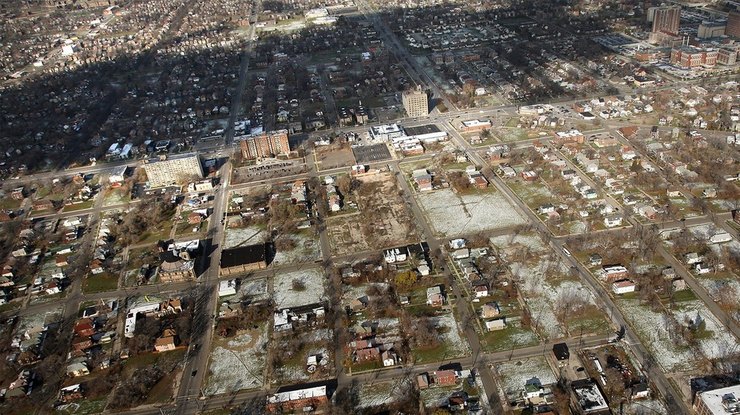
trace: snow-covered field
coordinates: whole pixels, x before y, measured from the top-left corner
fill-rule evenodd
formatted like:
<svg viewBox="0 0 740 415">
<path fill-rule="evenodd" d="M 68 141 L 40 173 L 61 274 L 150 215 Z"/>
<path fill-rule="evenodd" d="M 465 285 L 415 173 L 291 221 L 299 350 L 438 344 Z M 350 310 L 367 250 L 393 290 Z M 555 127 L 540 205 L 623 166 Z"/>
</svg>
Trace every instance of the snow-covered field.
<svg viewBox="0 0 740 415">
<path fill-rule="evenodd" d="M 522 233 L 517 235 L 513 234 L 503 235 L 490 238 L 490 243 L 498 249 L 506 252 L 521 249 L 528 249 L 532 252 L 542 252 L 547 250 L 545 245 L 539 236 L 535 234 Z"/>
<path fill-rule="evenodd" d="M 301 234 L 295 234 L 291 235 L 283 235 L 282 238 L 291 238 L 295 244 L 295 248 L 289 251 L 285 251 L 278 249 L 273 260 L 273 265 L 280 265 L 304 263 L 311 263 L 320 258 L 320 245 L 318 239 Z"/>
<path fill-rule="evenodd" d="M 649 307 L 640 305 L 638 300 L 631 300 L 619 299 L 618 304 L 626 318 L 636 330 L 644 345 L 648 347 L 664 370 L 668 371 L 692 369 L 696 362 L 696 355 L 687 347 L 676 347 L 671 339 L 666 317 L 661 313 L 652 312 Z"/>
<path fill-rule="evenodd" d="M 259 388 L 264 384 L 263 375 L 265 364 L 267 336 L 267 325 L 265 324 L 258 329 L 240 333 L 231 339 L 218 339 L 215 343 L 209 359 L 209 374 L 205 391 L 206 395 L 220 394 L 238 390 Z"/>
<path fill-rule="evenodd" d="M 276 275 L 273 282 L 274 286 L 274 299 L 276 303 L 276 307 L 280 309 L 294 307 L 316 303 L 324 300 L 324 283 L 325 277 L 316 267 L 303 270 L 295 271 L 287 273 L 280 273 Z M 305 287 L 301 290 L 293 290 L 293 280 L 298 280 L 302 282 Z"/>
<path fill-rule="evenodd" d="M 446 344 L 447 346 L 448 357 L 457 357 L 470 354 L 470 349 L 467 341 L 462 338 L 459 331 L 457 323 L 454 317 L 451 313 L 441 315 L 431 318 L 437 328 L 443 329 L 444 333 L 440 334 L 440 340 Z"/>
<path fill-rule="evenodd" d="M 412 385 L 410 379 L 405 379 L 398 382 L 391 382 L 363 384 L 358 389 L 358 408 L 371 408 L 389 404 L 394 402 L 400 398 L 405 398 L 405 394 L 411 392 Z"/>
<path fill-rule="evenodd" d="M 227 228 L 226 230 L 224 242 L 224 249 L 229 249 L 241 245 L 245 246 L 267 242 L 268 232 L 260 227 L 252 226 L 243 228 Z"/>
<path fill-rule="evenodd" d="M 740 344 L 736 338 L 720 323 L 701 300 L 695 300 L 681 303 L 681 310 L 673 312 L 677 321 L 681 323 L 689 319 L 694 320 L 698 314 L 704 321 L 706 330 L 712 333 L 711 337 L 699 339 L 699 343 L 702 353 L 707 357 L 712 359 L 725 357 L 735 353 L 740 352 Z"/>
<path fill-rule="evenodd" d="M 532 266 L 517 262 L 510 265 L 511 272 L 518 279 L 523 296 L 539 333 L 549 338 L 556 338 L 565 336 L 561 322 L 556 316 L 555 311 L 567 305 L 575 307 L 579 304 L 594 304 L 594 298 L 590 291 L 584 287 L 579 280 L 564 280 L 553 284 L 548 281 L 548 277 L 556 277 L 560 275 L 566 275 L 568 269 L 560 260 L 552 261 L 544 257 Z"/>
<path fill-rule="evenodd" d="M 344 285 L 344 292 L 342 297 L 343 301 L 348 303 L 353 300 L 362 297 L 366 295 L 366 291 L 372 286 L 376 287 L 382 291 L 385 291 L 390 285 L 386 283 L 366 283 L 368 284 L 352 285 Z"/>
<path fill-rule="evenodd" d="M 448 403 L 448 399 L 451 394 L 460 388 L 456 386 L 445 386 L 441 387 L 432 387 L 419 391 L 419 397 L 424 406 L 430 408 L 434 408 L 446 405 Z"/>
<path fill-rule="evenodd" d="M 532 381 L 536 378 L 543 385 L 554 384 L 557 380 L 550 367 L 544 357 L 540 356 L 520 360 L 505 362 L 494 365 L 500 376 L 503 390 L 509 398 L 519 396 L 525 385 L 528 381 Z"/>
<path fill-rule="evenodd" d="M 492 191 L 481 194 L 458 195 L 449 189 L 443 189 L 416 195 L 418 200 L 435 232 L 446 236 L 450 236 L 466 234 L 518 225 L 526 223 L 525 219 L 518 214 L 513 207 L 500 192 Z"/>
</svg>

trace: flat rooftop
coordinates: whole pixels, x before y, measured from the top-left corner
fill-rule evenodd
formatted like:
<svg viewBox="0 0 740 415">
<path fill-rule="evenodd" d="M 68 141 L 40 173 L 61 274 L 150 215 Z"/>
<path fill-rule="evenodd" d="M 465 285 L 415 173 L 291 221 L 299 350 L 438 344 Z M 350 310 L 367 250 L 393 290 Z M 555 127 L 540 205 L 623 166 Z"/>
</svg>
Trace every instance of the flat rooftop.
<svg viewBox="0 0 740 415">
<path fill-rule="evenodd" d="M 409 136 L 414 136 L 427 134 L 438 133 L 442 131 L 434 124 L 425 125 L 410 127 L 404 127 L 405 133 Z"/>
</svg>

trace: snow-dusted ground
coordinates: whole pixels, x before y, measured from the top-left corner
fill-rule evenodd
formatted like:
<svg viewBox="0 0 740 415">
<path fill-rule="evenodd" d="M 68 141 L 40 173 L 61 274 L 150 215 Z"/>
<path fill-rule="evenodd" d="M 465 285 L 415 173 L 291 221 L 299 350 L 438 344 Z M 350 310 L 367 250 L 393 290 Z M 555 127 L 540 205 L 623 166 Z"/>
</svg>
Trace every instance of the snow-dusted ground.
<svg viewBox="0 0 740 415">
<path fill-rule="evenodd" d="M 382 291 L 384 291 L 388 288 L 389 284 L 385 283 L 366 283 L 368 284 L 352 285 L 344 285 L 344 292 L 342 297 L 343 301 L 348 303 L 353 300 L 361 297 L 366 296 L 366 292 L 371 286 L 375 286 Z"/>
<path fill-rule="evenodd" d="M 619 299 L 618 304 L 626 318 L 636 330 L 642 341 L 651 351 L 663 369 L 667 371 L 692 369 L 696 362 L 696 355 L 687 347 L 676 347 L 671 340 L 666 317 L 661 313 L 652 312 L 649 307 L 640 305 L 638 300 L 631 300 Z"/>
<path fill-rule="evenodd" d="M 265 300 L 269 298 L 268 285 L 268 280 L 265 278 L 242 280 L 238 291 L 237 295 L 241 300 L 248 299 L 255 301 Z"/>
<path fill-rule="evenodd" d="M 734 239 L 731 241 L 719 244 L 710 243 L 709 240 L 714 235 L 726 232 L 721 228 L 712 223 L 699 225 L 688 228 L 691 233 L 700 240 L 705 241 L 710 248 L 717 254 L 720 254 L 722 249 L 728 249 L 734 252 L 740 252 L 740 242 Z"/>
<path fill-rule="evenodd" d="M 278 249 L 273 260 L 273 265 L 280 265 L 304 263 L 311 263 L 320 258 L 320 245 L 318 239 L 301 234 L 295 234 L 291 235 L 284 235 L 280 238 L 291 238 L 295 243 L 295 248 L 289 251 L 283 251 Z"/>
<path fill-rule="evenodd" d="M 426 213 L 428 219 L 435 232 L 448 236 L 467 234 L 518 225 L 526 223 L 525 219 L 520 216 L 500 192 L 492 191 L 481 194 L 458 195 L 449 189 L 417 194 L 418 201 Z"/>
<path fill-rule="evenodd" d="M 224 249 L 229 249 L 238 246 L 245 246 L 262 243 L 266 242 L 269 236 L 267 231 L 257 226 L 250 226 L 243 228 L 227 228 L 226 231 L 224 241 Z"/>
<path fill-rule="evenodd" d="M 314 268 L 302 270 L 286 273 L 280 273 L 276 275 L 273 282 L 274 286 L 274 299 L 276 303 L 276 308 L 280 309 L 294 307 L 316 303 L 324 300 L 324 282 L 325 278 L 319 270 Z M 293 290 L 293 280 L 301 280 L 306 287 L 302 290 Z"/>
<path fill-rule="evenodd" d="M 457 385 L 454 386 L 432 387 L 419 391 L 419 397 L 424 406 L 430 408 L 436 408 L 447 404 L 449 396 L 454 392 L 460 389 Z"/>
<path fill-rule="evenodd" d="M 546 278 L 566 274 L 569 269 L 560 261 L 551 261 L 546 258 L 540 258 L 539 262 L 531 266 L 521 263 L 511 263 L 510 268 L 513 275 L 519 280 L 522 293 L 539 333 L 549 338 L 556 338 L 565 336 L 561 323 L 554 312 L 569 303 L 575 307 L 578 303 L 587 304 L 594 304 L 594 298 L 590 291 L 583 286 L 579 280 L 565 280 L 553 285 Z"/>
<path fill-rule="evenodd" d="M 457 323 L 454 317 L 451 313 L 441 315 L 431 318 L 437 328 L 445 328 L 440 336 L 440 340 L 446 344 L 449 356 L 445 357 L 457 357 L 470 354 L 470 349 L 467 341 L 462 338 L 459 331 Z"/>
<path fill-rule="evenodd" d="M 251 331 L 239 334 L 232 338 L 216 342 L 209 358 L 209 374 L 205 391 L 206 395 L 220 394 L 238 390 L 259 388 L 264 384 L 263 375 L 265 364 L 267 336 L 267 325 L 263 325 L 258 331 Z"/>
<path fill-rule="evenodd" d="M 371 408 L 389 404 L 394 402 L 400 398 L 405 398 L 404 394 L 411 392 L 412 385 L 410 379 L 405 379 L 398 382 L 391 382 L 363 384 L 358 389 L 358 408 Z"/>
<path fill-rule="evenodd" d="M 495 365 L 496 369 L 501 377 L 502 388 L 509 398 L 519 396 L 524 387 L 527 382 L 536 378 L 543 385 L 554 384 L 557 380 L 550 367 L 544 357 L 540 356 L 519 360 L 500 363 Z"/>
<path fill-rule="evenodd" d="M 699 343 L 702 353 L 707 357 L 711 359 L 725 357 L 735 353 L 740 352 L 740 343 L 715 317 L 701 300 L 696 300 L 688 302 L 682 302 L 680 311 L 672 311 L 676 319 L 679 323 L 683 323 L 687 318 L 692 320 L 696 318 L 697 312 L 706 325 L 706 330 L 712 332 L 711 337 L 700 339 Z"/>
<path fill-rule="evenodd" d="M 546 246 L 538 235 L 534 234 L 529 234 L 523 233 L 516 235 L 512 233 L 512 234 L 493 237 L 489 240 L 491 244 L 500 250 L 506 251 L 515 250 L 523 248 L 528 249 L 532 252 L 542 252 L 547 250 Z"/>
<path fill-rule="evenodd" d="M 639 400 L 635 400 L 625 405 L 625 415 L 668 415 L 669 413 L 663 402 L 657 399 L 643 399 Z"/>
</svg>

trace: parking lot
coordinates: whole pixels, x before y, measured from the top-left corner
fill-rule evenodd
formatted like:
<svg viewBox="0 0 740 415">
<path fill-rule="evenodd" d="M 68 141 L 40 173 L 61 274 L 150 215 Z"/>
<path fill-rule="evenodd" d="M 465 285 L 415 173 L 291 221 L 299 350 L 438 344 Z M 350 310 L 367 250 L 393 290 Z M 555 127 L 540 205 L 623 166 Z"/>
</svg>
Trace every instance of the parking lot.
<svg viewBox="0 0 740 415">
<path fill-rule="evenodd" d="M 366 164 L 391 159 L 392 157 L 386 144 L 381 143 L 381 144 L 366 145 L 360 146 L 354 146 L 352 149 L 355 159 L 358 164 Z"/>
</svg>

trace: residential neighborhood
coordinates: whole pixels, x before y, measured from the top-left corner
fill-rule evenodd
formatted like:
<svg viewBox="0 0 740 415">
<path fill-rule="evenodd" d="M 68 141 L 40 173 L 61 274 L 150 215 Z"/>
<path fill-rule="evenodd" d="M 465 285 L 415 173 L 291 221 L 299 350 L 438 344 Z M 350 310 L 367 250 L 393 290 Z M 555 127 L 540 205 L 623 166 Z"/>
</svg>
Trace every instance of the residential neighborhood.
<svg viewBox="0 0 740 415">
<path fill-rule="evenodd" d="M 274 413 L 373 414 L 734 414 L 740 411 L 740 43 L 740 6 L 736 2 L 532 1 L 461 2 L 347 0 L 282 2 L 227 0 L 203 3 L 169 0 L 85 1 L 10 1 L 0 7 L 0 266 L 0 414 L 253 414 Z"/>
</svg>

